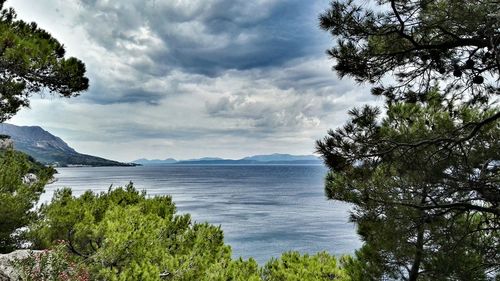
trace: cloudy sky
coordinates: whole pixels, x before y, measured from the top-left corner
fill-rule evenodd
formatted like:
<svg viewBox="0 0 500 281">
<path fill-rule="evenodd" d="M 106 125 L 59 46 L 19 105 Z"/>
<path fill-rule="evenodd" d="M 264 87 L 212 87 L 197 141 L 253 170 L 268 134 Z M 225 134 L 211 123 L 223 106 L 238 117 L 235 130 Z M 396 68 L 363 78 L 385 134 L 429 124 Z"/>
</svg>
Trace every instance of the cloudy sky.
<svg viewBox="0 0 500 281">
<path fill-rule="evenodd" d="M 249 155 L 273 153 L 310 154 L 314 151 L 314 141 L 325 135 L 327 129 L 341 125 L 346 119 L 346 111 L 351 107 L 374 101 L 366 89 L 347 79 L 339 80 L 331 70 L 332 62 L 324 53 L 335 41 L 318 27 L 317 15 L 328 7 L 329 0 L 118 0 L 11 0 L 6 3 L 15 8 L 21 19 L 36 22 L 66 46 L 68 55 L 79 57 L 86 65 L 91 84 L 89 91 L 76 98 L 62 99 L 48 95 L 33 98 L 30 109 L 24 109 L 9 122 L 18 125 L 38 125 L 63 139 L 77 151 L 123 161 L 129 161 L 139 158 L 174 158 L 183 159 L 207 156 L 238 158 Z"/>
</svg>

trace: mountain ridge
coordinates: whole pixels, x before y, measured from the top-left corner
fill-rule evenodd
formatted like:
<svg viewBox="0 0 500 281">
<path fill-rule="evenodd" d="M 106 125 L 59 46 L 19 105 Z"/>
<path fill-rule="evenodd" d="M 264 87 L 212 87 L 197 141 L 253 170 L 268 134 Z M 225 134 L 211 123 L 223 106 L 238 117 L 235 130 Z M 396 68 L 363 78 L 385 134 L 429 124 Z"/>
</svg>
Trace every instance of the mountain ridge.
<svg viewBox="0 0 500 281">
<path fill-rule="evenodd" d="M 164 160 L 155 159 L 151 160 L 145 159 L 144 158 L 132 161 L 134 163 L 147 166 L 160 165 L 169 165 L 173 164 L 182 165 L 245 165 L 272 164 L 323 164 L 322 160 L 318 157 L 313 155 L 296 155 L 275 153 L 273 154 L 269 154 L 249 156 L 239 159 L 225 159 L 217 157 L 205 157 L 196 159 L 178 160 L 172 158 L 168 158 Z"/>
<path fill-rule="evenodd" d="M 46 165 L 63 166 L 133 166 L 138 164 L 124 163 L 95 156 L 79 153 L 60 138 L 43 129 L 41 126 L 21 126 L 5 123 L 0 123 L 0 134 L 9 136 L 14 144 L 14 148 L 31 156 L 38 161 Z"/>
</svg>

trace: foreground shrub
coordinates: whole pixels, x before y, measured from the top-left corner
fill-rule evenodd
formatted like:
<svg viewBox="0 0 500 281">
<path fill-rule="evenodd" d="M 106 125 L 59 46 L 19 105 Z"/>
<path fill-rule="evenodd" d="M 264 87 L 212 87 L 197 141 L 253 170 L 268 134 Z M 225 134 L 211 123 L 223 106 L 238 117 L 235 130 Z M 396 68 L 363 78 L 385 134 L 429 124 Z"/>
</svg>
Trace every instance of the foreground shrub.
<svg viewBox="0 0 500 281">
<path fill-rule="evenodd" d="M 0 253 L 7 253 L 15 249 L 20 247 L 23 239 L 23 233 L 20 229 L 32 222 L 35 217 L 35 213 L 33 209 L 41 194 L 44 190 L 44 186 L 54 173 L 54 169 L 44 167 L 25 154 L 11 149 L 0 149 Z"/>
<path fill-rule="evenodd" d="M 280 259 L 272 259 L 267 263 L 263 269 L 263 276 L 265 281 L 279 281 L 283 280 L 292 281 L 339 280 L 350 280 L 343 269 L 340 268 L 336 258 L 324 252 L 313 255 L 301 255 L 297 252 L 287 252 L 289 253 L 284 253 Z"/>
<path fill-rule="evenodd" d="M 73 196 L 70 189 L 63 189 L 56 192 L 51 203 L 41 208 L 39 221 L 33 225 L 31 235 L 35 246 L 42 248 L 50 247 L 57 240 L 68 240 L 68 248 L 74 255 L 86 260 L 95 278 L 105 280 L 158 280 L 162 277 L 172 280 L 192 280 L 199 276 L 204 276 L 211 266 L 218 264 L 229 264 L 231 252 L 229 246 L 224 245 L 221 228 L 205 224 L 192 223 L 189 215 L 177 215 L 170 196 L 147 198 L 145 193 L 140 193 L 130 184 L 124 188 L 120 188 L 99 194 L 88 192 L 77 198 Z"/>
<path fill-rule="evenodd" d="M 344 271 L 338 264 L 335 258 L 325 253 L 312 256 L 290 253 L 284 254 L 282 258 L 271 260 L 264 268 L 260 268 L 255 260 L 232 260 L 230 247 L 224 244 L 222 230 L 218 227 L 203 223 L 193 223 L 189 215 L 178 215 L 170 196 L 148 197 L 129 184 L 124 188 L 119 188 L 98 194 L 88 191 L 78 198 L 73 196 L 70 189 L 63 189 L 56 192 L 50 204 L 41 206 L 39 219 L 31 228 L 30 236 L 35 246 L 41 249 L 54 246 L 58 240 L 66 240 L 66 251 L 88 268 L 91 280 L 190 280 L 213 281 L 233 280 L 238 281 L 283 280 L 347 280 Z"/>
</svg>

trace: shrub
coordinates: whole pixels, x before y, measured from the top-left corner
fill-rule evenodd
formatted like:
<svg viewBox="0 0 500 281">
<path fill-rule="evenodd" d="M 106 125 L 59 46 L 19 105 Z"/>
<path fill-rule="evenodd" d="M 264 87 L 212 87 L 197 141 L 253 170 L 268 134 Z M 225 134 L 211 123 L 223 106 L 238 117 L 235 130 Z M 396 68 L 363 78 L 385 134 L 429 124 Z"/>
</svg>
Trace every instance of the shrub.
<svg viewBox="0 0 500 281">
<path fill-rule="evenodd" d="M 223 242 L 223 231 L 219 227 L 204 223 L 193 223 L 189 215 L 178 215 L 170 196 L 148 197 L 130 184 L 123 188 L 119 188 L 98 194 L 89 191 L 78 197 L 73 196 L 70 189 L 61 189 L 56 192 L 50 204 L 41 206 L 39 221 L 32 225 L 30 235 L 35 245 L 40 248 L 52 247 L 59 240 L 67 240 L 66 248 L 78 262 L 85 264 L 94 280 L 186 280 L 217 281 L 232 280 L 236 281 L 319 280 L 348 280 L 344 270 L 333 256 L 323 253 L 311 256 L 299 254 L 295 252 L 286 253 L 279 259 L 272 259 L 264 268 L 260 268 L 255 260 L 231 260 L 231 248 Z"/>
<path fill-rule="evenodd" d="M 34 207 L 44 189 L 45 185 L 55 172 L 53 168 L 47 168 L 36 162 L 31 158 L 23 153 L 9 149 L 4 150 L 0 149 L 0 231 L 0 253 L 7 253 L 22 245 L 24 231 L 20 230 L 32 222 L 35 217 Z M 26 175 L 33 174 L 32 181 L 26 181 Z"/>
</svg>

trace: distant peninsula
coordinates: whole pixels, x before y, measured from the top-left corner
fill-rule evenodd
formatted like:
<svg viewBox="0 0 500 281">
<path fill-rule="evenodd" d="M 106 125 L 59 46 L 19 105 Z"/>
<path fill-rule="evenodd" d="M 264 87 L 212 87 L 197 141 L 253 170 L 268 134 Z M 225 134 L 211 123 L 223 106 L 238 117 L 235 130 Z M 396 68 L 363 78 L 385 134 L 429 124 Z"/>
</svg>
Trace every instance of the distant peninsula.
<svg viewBox="0 0 500 281">
<path fill-rule="evenodd" d="M 306 165 L 313 164 L 322 164 L 323 162 L 320 158 L 313 155 L 300 155 L 280 154 L 276 153 L 274 154 L 249 156 L 239 159 L 226 159 L 215 157 L 206 157 L 197 159 L 181 160 L 177 160 L 172 158 L 168 158 L 164 160 L 156 159 L 151 160 L 145 159 L 139 159 L 132 162 L 134 163 L 146 166 L 171 165 L 173 164 L 178 165 L 251 165 L 286 164 Z"/>
<path fill-rule="evenodd" d="M 0 127 L 0 134 L 4 137 L 9 137 L 13 142 L 14 148 L 29 155 L 42 164 L 62 167 L 75 166 L 135 166 L 138 164 L 130 163 L 124 163 L 103 158 L 79 153 L 72 148 L 60 138 L 55 136 L 38 126 L 18 126 L 1 122 Z"/>
</svg>

